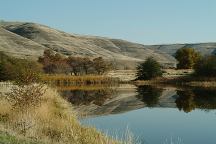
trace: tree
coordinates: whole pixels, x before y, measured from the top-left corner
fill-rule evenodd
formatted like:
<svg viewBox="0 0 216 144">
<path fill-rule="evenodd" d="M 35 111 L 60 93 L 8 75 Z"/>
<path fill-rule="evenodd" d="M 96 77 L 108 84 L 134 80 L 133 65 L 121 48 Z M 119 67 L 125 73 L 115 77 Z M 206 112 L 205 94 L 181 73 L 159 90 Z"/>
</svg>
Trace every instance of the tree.
<svg viewBox="0 0 216 144">
<path fill-rule="evenodd" d="M 194 68 L 195 72 L 196 75 L 201 76 L 205 76 L 212 77 L 216 76 L 216 56 L 214 55 L 210 56 L 208 56 L 199 60 L 195 66 Z"/>
<path fill-rule="evenodd" d="M 178 49 L 175 55 L 175 57 L 178 61 L 177 68 L 180 69 L 190 69 L 194 67 L 194 66 L 201 57 L 201 55 L 198 51 L 197 53 L 193 48 L 181 48 L 179 49 Z"/>
<path fill-rule="evenodd" d="M 99 75 L 103 74 L 112 68 L 112 64 L 106 61 L 101 57 L 96 57 L 98 58 L 93 59 L 93 64 L 94 68 L 98 75 L 99 73 Z"/>
<path fill-rule="evenodd" d="M 160 64 L 154 59 L 155 58 L 150 57 L 148 58 L 147 59 L 147 60 L 139 65 L 138 64 L 137 71 L 137 75 L 136 73 L 137 79 L 138 80 L 148 80 L 158 77 L 162 76 L 162 72 Z"/>
<path fill-rule="evenodd" d="M 82 75 L 83 71 L 84 71 L 83 68 L 83 58 L 78 57 L 74 57 L 70 56 L 69 58 L 68 56 L 67 62 L 70 67 L 70 72 L 72 76 L 72 74 L 77 75 Z"/>
<path fill-rule="evenodd" d="M 67 74 L 69 73 L 72 75 L 76 75 L 95 74 L 95 73 L 99 74 L 103 74 L 112 68 L 112 64 L 111 63 L 106 61 L 101 57 L 96 58 L 92 60 L 90 58 L 86 57 L 77 57 L 71 56 L 67 57 L 67 58 L 58 53 L 54 53 L 53 51 L 49 50 L 45 50 L 43 56 L 39 57 L 38 62 L 42 64 L 43 64 L 43 69 L 45 72 L 46 73 L 52 74 L 53 73 L 63 73 Z"/>
<path fill-rule="evenodd" d="M 4 76 L 4 68 L 3 63 L 0 63 L 0 80 L 4 80 L 5 79 Z"/>
<path fill-rule="evenodd" d="M 68 73 L 69 66 L 65 57 L 62 56 L 62 55 L 58 53 L 54 53 L 54 51 L 47 49 L 46 51 L 45 49 L 43 56 L 39 57 L 38 62 L 42 64 L 43 64 L 43 69 L 45 72 L 46 73 L 52 74 L 53 73 Z"/>
<path fill-rule="evenodd" d="M 93 62 L 88 58 L 83 58 L 82 62 L 83 60 L 82 66 L 83 64 L 83 68 L 85 72 L 85 74 L 89 74 L 93 72 L 91 71 L 93 68 Z"/>
</svg>

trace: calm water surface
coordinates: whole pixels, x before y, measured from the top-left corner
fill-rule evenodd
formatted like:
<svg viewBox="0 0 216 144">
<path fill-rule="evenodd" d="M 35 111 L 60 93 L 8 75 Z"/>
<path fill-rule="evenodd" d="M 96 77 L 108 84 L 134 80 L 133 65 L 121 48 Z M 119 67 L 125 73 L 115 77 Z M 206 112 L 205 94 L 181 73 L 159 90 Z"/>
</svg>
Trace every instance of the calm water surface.
<svg viewBox="0 0 216 144">
<path fill-rule="evenodd" d="M 116 136 L 121 137 L 124 135 L 127 128 L 131 131 L 140 142 L 146 144 L 216 144 L 216 90 L 212 89 L 192 88 L 183 89 L 169 88 L 159 88 L 151 86 L 140 86 L 138 87 L 125 85 L 114 89 L 111 88 L 95 90 L 63 90 L 63 96 L 74 105 L 80 114 L 84 114 L 86 117 L 81 119 L 81 123 L 84 125 L 93 126 L 109 135 L 116 137 Z"/>
</svg>

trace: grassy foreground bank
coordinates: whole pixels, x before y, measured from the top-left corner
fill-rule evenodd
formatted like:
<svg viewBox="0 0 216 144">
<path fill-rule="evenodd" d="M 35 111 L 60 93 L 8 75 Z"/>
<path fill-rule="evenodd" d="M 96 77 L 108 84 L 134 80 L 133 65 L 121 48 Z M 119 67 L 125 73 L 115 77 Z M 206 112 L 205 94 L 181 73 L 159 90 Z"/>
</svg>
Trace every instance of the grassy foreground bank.
<svg viewBox="0 0 216 144">
<path fill-rule="evenodd" d="M 105 135 L 97 131 L 96 129 L 82 126 L 80 124 L 76 118 L 76 113 L 71 109 L 73 109 L 69 103 L 59 96 L 59 94 L 53 89 L 46 86 L 43 88 L 47 90 L 43 94 L 38 100 L 29 98 L 27 96 L 29 91 L 34 89 L 38 85 L 32 85 L 30 88 L 26 87 L 22 94 L 26 96 L 24 102 L 21 97 L 17 97 L 16 103 L 12 103 L 8 98 L 8 94 L 0 93 L 0 106 L 1 104 L 0 113 L 0 143 L 30 143 L 48 143 L 52 144 L 56 143 L 69 144 L 111 144 L 124 143 L 113 139 L 109 138 Z M 9 92 L 9 96 L 13 96 L 13 92 Z M 38 107 L 34 104 L 32 104 L 36 102 L 39 103 Z M 7 92 L 8 90 L 4 90 Z M 34 94 L 31 95 L 34 96 Z"/>
</svg>

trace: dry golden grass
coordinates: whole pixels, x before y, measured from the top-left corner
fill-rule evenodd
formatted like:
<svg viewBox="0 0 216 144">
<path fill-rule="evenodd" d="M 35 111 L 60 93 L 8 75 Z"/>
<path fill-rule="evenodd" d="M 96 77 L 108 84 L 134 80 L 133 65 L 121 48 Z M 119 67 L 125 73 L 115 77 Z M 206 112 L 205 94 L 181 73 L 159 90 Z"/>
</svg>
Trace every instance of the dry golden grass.
<svg viewBox="0 0 216 144">
<path fill-rule="evenodd" d="M 189 82 L 186 84 L 190 86 L 203 87 L 209 87 L 216 88 L 216 81 L 191 81 L 193 82 Z"/>
<path fill-rule="evenodd" d="M 28 106 L 30 107 L 24 110 L 16 109 L 18 110 L 12 109 L 12 104 L 5 99 L 5 96 L 2 95 L 0 101 L 1 106 L 0 111 L 0 120 L 1 130 L 6 130 L 13 133 L 17 137 L 22 137 L 29 138 L 35 140 L 42 141 L 43 143 L 47 143 L 56 144 L 54 143 L 63 144 L 112 144 L 121 143 L 116 140 L 111 139 L 99 132 L 94 128 L 84 127 L 80 125 L 76 118 L 76 114 L 70 104 L 60 97 L 56 91 L 51 88 L 47 88 L 46 92 L 43 94 L 40 105 L 41 106 L 35 107 Z"/>
<path fill-rule="evenodd" d="M 105 85 L 82 85 L 78 86 L 74 85 L 75 86 L 57 86 L 56 89 L 60 90 L 58 91 L 73 90 L 81 90 L 88 91 L 101 90 L 109 88 L 113 88 L 112 87 L 108 85 L 109 86 Z"/>
<path fill-rule="evenodd" d="M 60 75 L 44 75 L 42 76 L 42 80 L 45 82 L 51 83 L 55 83 L 59 85 L 65 85 L 65 84 L 71 85 L 75 84 L 73 85 L 86 84 L 109 84 L 118 83 L 119 81 L 119 79 L 101 75 L 88 75 L 78 76 L 62 75 L 58 74 Z"/>
</svg>

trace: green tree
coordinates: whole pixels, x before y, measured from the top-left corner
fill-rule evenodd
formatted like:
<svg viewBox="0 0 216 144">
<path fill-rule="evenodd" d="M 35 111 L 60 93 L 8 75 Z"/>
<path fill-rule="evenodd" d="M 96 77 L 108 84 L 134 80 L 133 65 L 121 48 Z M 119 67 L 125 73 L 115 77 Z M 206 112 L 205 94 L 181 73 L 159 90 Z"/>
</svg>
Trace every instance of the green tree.
<svg viewBox="0 0 216 144">
<path fill-rule="evenodd" d="M 189 69 L 193 68 L 196 63 L 198 62 L 201 57 L 200 53 L 195 51 L 193 48 L 181 48 L 179 49 L 178 49 L 175 55 L 175 57 L 178 61 L 177 68 L 180 69 Z"/>
<path fill-rule="evenodd" d="M 148 58 L 147 59 L 147 60 L 139 65 L 138 64 L 137 71 L 137 75 L 136 73 L 137 79 L 138 80 L 148 80 L 158 77 L 162 76 L 162 73 L 161 66 L 154 58 L 150 57 Z"/>
<path fill-rule="evenodd" d="M 195 70 L 195 74 L 201 76 L 213 77 L 216 76 L 216 56 L 214 55 L 210 56 L 208 56 L 203 58 L 198 61 L 194 68 Z"/>
</svg>

